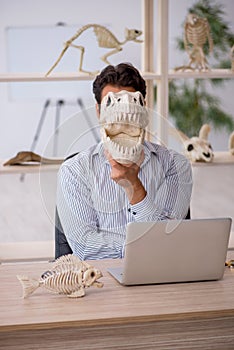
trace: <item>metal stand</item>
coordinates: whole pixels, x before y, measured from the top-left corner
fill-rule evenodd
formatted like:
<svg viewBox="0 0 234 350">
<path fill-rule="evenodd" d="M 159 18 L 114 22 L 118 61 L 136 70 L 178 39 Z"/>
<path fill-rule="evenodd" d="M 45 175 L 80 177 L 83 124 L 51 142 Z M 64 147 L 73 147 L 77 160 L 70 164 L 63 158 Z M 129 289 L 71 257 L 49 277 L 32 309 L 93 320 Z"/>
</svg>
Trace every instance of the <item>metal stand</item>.
<svg viewBox="0 0 234 350">
<path fill-rule="evenodd" d="M 55 157 L 57 156 L 58 148 L 59 130 L 60 120 L 61 109 L 65 104 L 70 105 L 71 105 L 71 103 L 66 103 L 66 101 L 61 99 L 56 101 L 56 107 L 55 118 L 54 131 L 53 154 L 54 158 Z M 48 108 L 51 104 L 51 100 L 47 99 L 43 107 L 42 111 L 36 130 L 30 149 L 30 151 L 34 151 L 38 142 L 43 126 Z M 73 105 L 77 103 L 80 108 L 96 142 L 100 142 L 100 137 L 97 131 L 93 126 L 89 116 L 84 106 L 84 104 L 81 98 L 78 98 L 76 102 L 72 103 Z M 25 177 L 25 174 L 21 174 L 20 179 L 20 181 L 23 181 Z"/>
</svg>

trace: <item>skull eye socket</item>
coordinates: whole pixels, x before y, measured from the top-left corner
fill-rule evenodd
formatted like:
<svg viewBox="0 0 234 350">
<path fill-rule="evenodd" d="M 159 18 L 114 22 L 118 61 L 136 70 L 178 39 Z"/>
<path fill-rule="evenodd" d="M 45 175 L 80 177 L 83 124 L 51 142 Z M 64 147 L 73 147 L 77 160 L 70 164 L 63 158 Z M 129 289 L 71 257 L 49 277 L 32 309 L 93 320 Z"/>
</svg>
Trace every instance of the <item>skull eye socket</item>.
<svg viewBox="0 0 234 350">
<path fill-rule="evenodd" d="M 106 104 L 107 108 L 109 105 L 110 107 L 111 101 L 110 95 L 107 100 Z"/>
<path fill-rule="evenodd" d="M 189 144 L 187 147 L 187 151 L 189 151 L 189 152 L 193 150 L 194 148 L 192 144 Z"/>
<path fill-rule="evenodd" d="M 95 272 L 93 270 L 90 275 L 91 278 L 94 278 L 95 276 Z"/>
</svg>

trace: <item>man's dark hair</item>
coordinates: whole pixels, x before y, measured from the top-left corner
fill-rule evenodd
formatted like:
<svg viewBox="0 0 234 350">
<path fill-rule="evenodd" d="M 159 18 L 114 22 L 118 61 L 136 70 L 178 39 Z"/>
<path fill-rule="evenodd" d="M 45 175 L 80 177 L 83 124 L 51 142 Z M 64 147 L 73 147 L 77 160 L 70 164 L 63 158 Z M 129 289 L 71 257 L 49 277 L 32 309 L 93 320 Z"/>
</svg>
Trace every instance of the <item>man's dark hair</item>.
<svg viewBox="0 0 234 350">
<path fill-rule="evenodd" d="M 93 91 L 96 100 L 99 105 L 101 104 L 101 96 L 103 88 L 107 85 L 111 85 L 121 87 L 133 87 L 136 91 L 140 91 L 145 99 L 146 93 L 146 85 L 145 81 L 142 77 L 139 72 L 132 64 L 128 63 L 121 63 L 115 66 L 109 65 L 103 69 L 99 75 L 98 75 L 93 83 Z"/>
</svg>

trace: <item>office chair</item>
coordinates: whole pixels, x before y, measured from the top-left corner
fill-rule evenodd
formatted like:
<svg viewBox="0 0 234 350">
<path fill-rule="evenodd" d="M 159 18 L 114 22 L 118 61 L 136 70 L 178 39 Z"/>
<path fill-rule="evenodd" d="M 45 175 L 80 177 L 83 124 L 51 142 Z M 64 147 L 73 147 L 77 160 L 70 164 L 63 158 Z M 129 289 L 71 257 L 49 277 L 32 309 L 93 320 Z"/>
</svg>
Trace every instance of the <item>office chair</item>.
<svg viewBox="0 0 234 350">
<path fill-rule="evenodd" d="M 57 206 L 55 209 L 55 259 L 59 258 L 60 256 L 68 254 L 72 254 L 73 252 L 68 243 L 61 224 L 57 209 Z M 69 159 L 73 157 L 79 153 L 77 152 L 76 152 L 67 157 L 66 157 L 64 161 Z"/>
</svg>

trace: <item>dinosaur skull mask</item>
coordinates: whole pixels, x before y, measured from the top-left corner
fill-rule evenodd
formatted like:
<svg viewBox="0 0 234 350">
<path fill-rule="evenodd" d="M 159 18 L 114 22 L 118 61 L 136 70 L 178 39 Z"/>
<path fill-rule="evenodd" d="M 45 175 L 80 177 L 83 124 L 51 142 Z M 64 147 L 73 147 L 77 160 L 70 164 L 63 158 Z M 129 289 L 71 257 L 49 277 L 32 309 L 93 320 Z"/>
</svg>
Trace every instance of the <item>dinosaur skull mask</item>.
<svg viewBox="0 0 234 350">
<path fill-rule="evenodd" d="M 104 97 L 101 103 L 100 119 L 102 140 L 105 148 L 116 161 L 123 164 L 132 163 L 130 162 L 136 163 L 140 157 L 143 148 L 143 144 L 145 137 L 145 128 L 148 123 L 148 114 L 144 104 L 144 99 L 142 95 L 139 91 L 135 92 L 130 92 L 123 90 L 116 93 L 110 92 Z"/>
</svg>

